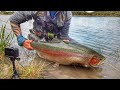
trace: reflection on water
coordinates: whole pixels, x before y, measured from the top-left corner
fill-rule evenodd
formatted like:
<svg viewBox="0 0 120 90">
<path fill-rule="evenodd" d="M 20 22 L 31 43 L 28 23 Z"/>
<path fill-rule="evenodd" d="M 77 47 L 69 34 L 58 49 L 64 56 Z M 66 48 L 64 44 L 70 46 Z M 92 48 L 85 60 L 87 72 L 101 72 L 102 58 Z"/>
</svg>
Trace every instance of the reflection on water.
<svg viewBox="0 0 120 90">
<path fill-rule="evenodd" d="M 114 78 L 112 79 L 120 78 L 120 39 L 119 41 L 120 35 L 120 18 L 116 17 L 73 17 L 72 20 L 70 28 L 70 34 L 69 32 L 70 37 L 71 37 L 76 40 L 82 44 L 91 48 L 97 51 L 105 56 L 106 58 L 105 64 L 102 65 L 97 69 L 84 68 L 75 66 L 64 66 L 60 65 L 60 67 L 55 70 L 53 70 L 46 73 L 49 73 L 48 77 L 46 75 L 46 78 L 58 78 L 58 79 L 65 78 L 73 79 L 76 78 L 98 78 L 96 79 L 103 78 Z M 20 54 L 23 61 L 29 61 L 25 55 L 25 51 L 27 52 L 28 58 L 32 53 L 32 57 L 34 55 L 34 51 L 29 51 L 25 49 L 19 47 L 16 42 L 16 38 L 15 38 L 13 46 L 21 48 L 20 49 L 21 54 Z M 26 38 L 28 33 L 28 31 L 31 27 L 32 29 L 32 22 L 34 21 L 30 21 L 21 25 L 22 27 L 23 34 Z M 9 17 L 10 16 L 0 16 L 0 20 L 6 21 Z M 39 58 L 35 60 L 42 60 Z M 10 28 L 9 24 L 7 28 Z M 1 25 L 3 23 L 0 23 L 0 27 Z"/>
</svg>

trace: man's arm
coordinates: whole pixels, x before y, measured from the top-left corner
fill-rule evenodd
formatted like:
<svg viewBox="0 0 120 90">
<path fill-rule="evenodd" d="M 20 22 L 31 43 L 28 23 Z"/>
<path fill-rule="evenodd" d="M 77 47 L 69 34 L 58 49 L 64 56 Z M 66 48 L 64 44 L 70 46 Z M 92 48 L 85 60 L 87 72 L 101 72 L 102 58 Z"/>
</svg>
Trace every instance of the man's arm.
<svg viewBox="0 0 120 90">
<path fill-rule="evenodd" d="M 64 26 L 61 31 L 61 37 L 64 41 L 64 39 L 68 39 L 69 38 L 68 33 L 69 35 L 69 29 L 72 17 L 72 12 L 71 11 L 67 11 L 66 13 L 66 17 L 65 21 Z"/>
<path fill-rule="evenodd" d="M 10 22 L 11 27 L 15 35 L 18 36 L 21 34 L 22 34 L 20 25 L 16 23 Z"/>
<path fill-rule="evenodd" d="M 20 24 L 25 22 L 31 19 L 32 19 L 33 15 L 35 12 L 31 11 L 19 11 L 17 12 L 16 12 L 10 17 L 10 21 L 11 27 L 15 35 L 18 36 L 21 34 L 22 34 Z"/>
<path fill-rule="evenodd" d="M 30 42 L 32 41 L 28 40 L 22 36 L 22 32 L 21 29 L 20 24 L 25 22 L 31 19 L 32 19 L 33 16 L 35 12 L 33 11 L 18 11 L 20 12 L 16 12 L 10 17 L 10 21 L 11 27 L 14 33 L 17 37 L 18 44 L 21 46 L 23 46 L 30 50 L 33 48 L 31 47 L 30 46 Z"/>
</svg>

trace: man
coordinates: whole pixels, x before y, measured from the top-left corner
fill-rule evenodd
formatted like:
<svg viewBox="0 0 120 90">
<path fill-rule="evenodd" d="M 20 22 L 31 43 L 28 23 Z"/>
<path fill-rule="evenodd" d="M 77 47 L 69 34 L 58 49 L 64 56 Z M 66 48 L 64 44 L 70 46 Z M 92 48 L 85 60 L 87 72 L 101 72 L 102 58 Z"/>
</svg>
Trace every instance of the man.
<svg viewBox="0 0 120 90">
<path fill-rule="evenodd" d="M 72 15 L 71 11 L 17 11 L 19 12 L 15 12 L 10 18 L 10 23 L 13 31 L 17 37 L 18 44 L 19 46 L 23 46 L 29 50 L 30 50 L 34 49 L 30 46 L 30 44 L 32 41 L 33 40 L 29 40 L 23 37 L 21 29 L 20 24 L 32 19 L 34 20 L 33 27 L 32 33 L 33 31 L 40 39 L 45 38 L 46 40 L 47 41 L 52 39 L 53 38 L 56 36 L 60 39 L 64 40 L 65 41 L 69 42 L 69 35 L 68 37 L 70 23 L 71 21 Z M 50 39 L 49 36 L 49 35 L 54 36 Z"/>
</svg>

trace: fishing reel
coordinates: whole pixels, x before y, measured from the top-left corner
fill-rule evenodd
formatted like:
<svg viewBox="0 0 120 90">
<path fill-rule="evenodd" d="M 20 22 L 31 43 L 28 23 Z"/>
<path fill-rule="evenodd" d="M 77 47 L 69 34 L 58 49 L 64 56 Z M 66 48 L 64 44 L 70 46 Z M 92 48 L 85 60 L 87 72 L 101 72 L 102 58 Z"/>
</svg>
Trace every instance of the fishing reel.
<svg viewBox="0 0 120 90">
<path fill-rule="evenodd" d="M 51 41 L 55 36 L 53 33 L 49 32 L 45 35 L 46 42 L 47 41 Z"/>
<path fill-rule="evenodd" d="M 20 60 L 19 56 L 19 52 L 18 48 L 14 48 L 13 47 L 9 48 L 5 48 L 5 56 L 9 57 L 12 63 L 13 67 L 13 74 L 12 79 L 19 79 L 19 76 L 16 69 L 15 64 L 15 60 L 19 60 L 18 61 Z"/>
</svg>

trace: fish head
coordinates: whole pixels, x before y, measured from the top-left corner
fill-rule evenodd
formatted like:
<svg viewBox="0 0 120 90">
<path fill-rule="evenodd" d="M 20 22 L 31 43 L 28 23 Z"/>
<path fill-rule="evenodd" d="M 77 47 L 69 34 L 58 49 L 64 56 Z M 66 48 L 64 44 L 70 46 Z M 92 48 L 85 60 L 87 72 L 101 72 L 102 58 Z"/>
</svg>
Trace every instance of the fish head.
<svg viewBox="0 0 120 90">
<path fill-rule="evenodd" d="M 90 62 L 88 62 L 90 66 L 94 67 L 98 67 L 99 65 L 103 64 L 105 59 L 107 59 L 102 55 L 96 55 L 92 56 L 92 58 L 88 61 Z"/>
</svg>

